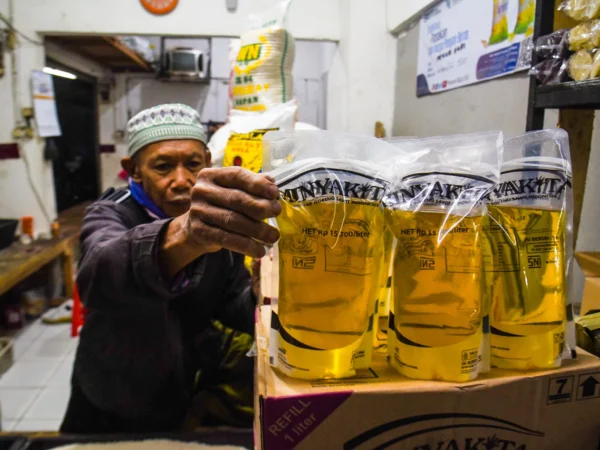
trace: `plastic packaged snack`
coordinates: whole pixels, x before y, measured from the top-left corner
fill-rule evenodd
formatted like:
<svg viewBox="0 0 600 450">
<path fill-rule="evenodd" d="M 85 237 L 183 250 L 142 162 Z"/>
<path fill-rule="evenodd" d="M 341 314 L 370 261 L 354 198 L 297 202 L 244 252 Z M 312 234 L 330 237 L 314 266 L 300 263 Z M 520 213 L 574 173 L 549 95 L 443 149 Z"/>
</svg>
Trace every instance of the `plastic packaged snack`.
<svg viewBox="0 0 600 450">
<path fill-rule="evenodd" d="M 411 158 L 401 157 L 391 166 L 390 187 L 383 201 L 386 223 L 397 240 L 393 261 L 393 308 L 388 335 L 388 348 L 391 363 L 401 374 L 412 378 L 463 382 L 475 379 L 485 366 L 487 307 L 484 303 L 488 298 L 483 293 L 481 238 L 486 209 L 482 199 L 498 181 L 502 146 L 502 132 L 490 132 L 478 134 L 429 138 L 412 143 L 397 143 Z"/>
<path fill-rule="evenodd" d="M 514 34 L 526 34 L 531 24 L 533 24 L 535 16 L 535 0 L 519 0 L 519 8 L 516 26 L 515 24 Z"/>
<path fill-rule="evenodd" d="M 240 49 L 234 67 L 232 94 L 232 108 L 250 111 L 263 111 L 278 104 L 287 102 L 293 98 L 293 82 L 292 71 L 295 55 L 295 43 L 293 37 L 285 28 L 285 22 L 287 13 L 291 0 L 282 0 L 262 14 L 249 17 L 249 31 L 241 35 Z"/>
<path fill-rule="evenodd" d="M 562 29 L 545 36 L 541 36 L 536 40 L 534 49 L 536 53 L 540 58 L 545 59 L 551 58 L 566 59 L 570 55 L 568 39 L 570 29 Z"/>
<path fill-rule="evenodd" d="M 581 23 L 570 30 L 568 38 L 569 44 L 569 48 L 571 51 L 586 50 L 591 50 L 600 46 L 600 20 L 592 20 Z"/>
<path fill-rule="evenodd" d="M 537 64 L 530 69 L 529 74 L 536 76 L 537 80 L 541 82 L 544 85 L 550 85 L 565 82 L 568 78 L 568 60 L 554 58 L 547 59 Z"/>
<path fill-rule="evenodd" d="M 569 357 L 574 349 L 574 329 L 567 299 L 571 285 L 571 275 L 573 260 L 571 169 L 567 133 L 559 128 L 529 133 L 505 142 L 505 155 L 500 182 L 486 198 L 488 202 L 488 214 L 485 225 L 484 270 L 492 273 L 491 346 L 492 365 L 500 368 L 521 369 L 552 368 L 560 366 L 562 358 Z"/>
<path fill-rule="evenodd" d="M 565 0 L 560 5 L 558 9 L 562 11 L 567 15 L 575 20 L 580 21 L 600 18 L 600 0 Z"/>
<path fill-rule="evenodd" d="M 341 378 L 353 375 L 357 366 L 368 366 L 372 339 L 369 329 L 379 292 L 383 259 L 383 212 L 379 205 L 388 182 L 378 176 L 379 167 L 369 161 L 385 161 L 398 150 L 385 142 L 366 136 L 339 134 L 321 131 L 292 133 L 272 132 L 264 136 L 265 166 L 279 187 L 282 212 L 275 221 L 282 235 L 278 243 L 279 259 L 278 303 L 273 308 L 270 342 L 271 364 L 281 372 L 292 377 L 306 379 Z"/>
<path fill-rule="evenodd" d="M 568 62 L 568 73 L 571 78 L 576 81 L 584 81 L 590 79 L 597 78 L 600 74 L 600 53 L 596 50 L 591 51 L 585 50 L 581 50 L 572 55 Z"/>
<path fill-rule="evenodd" d="M 509 0 L 493 0 L 493 14 L 491 35 L 487 45 L 496 44 L 507 40 L 509 36 L 508 27 L 508 10 Z"/>
</svg>

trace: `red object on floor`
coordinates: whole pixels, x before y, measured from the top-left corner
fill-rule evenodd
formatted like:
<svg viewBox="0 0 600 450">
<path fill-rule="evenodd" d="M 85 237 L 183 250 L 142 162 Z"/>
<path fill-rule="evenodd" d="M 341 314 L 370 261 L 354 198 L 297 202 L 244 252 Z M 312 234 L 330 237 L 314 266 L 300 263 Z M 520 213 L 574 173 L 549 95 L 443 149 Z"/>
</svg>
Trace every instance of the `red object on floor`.
<svg viewBox="0 0 600 450">
<path fill-rule="evenodd" d="M 77 337 L 85 321 L 86 311 L 81 301 L 76 283 L 73 289 L 73 296 L 72 325 L 71 333 L 72 337 Z"/>
</svg>

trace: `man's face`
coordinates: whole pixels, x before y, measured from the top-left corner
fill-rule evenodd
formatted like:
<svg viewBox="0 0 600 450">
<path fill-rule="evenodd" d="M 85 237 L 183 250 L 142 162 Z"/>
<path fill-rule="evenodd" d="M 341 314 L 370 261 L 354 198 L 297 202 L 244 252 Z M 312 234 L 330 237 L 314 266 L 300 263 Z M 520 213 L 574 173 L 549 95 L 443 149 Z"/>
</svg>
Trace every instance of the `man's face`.
<svg viewBox="0 0 600 450">
<path fill-rule="evenodd" d="M 191 190 L 195 183 L 198 172 L 202 169 L 210 166 L 210 153 L 204 144 L 196 140 L 171 140 L 151 144 L 138 152 L 133 159 L 125 158 L 121 163 L 135 182 L 141 183 L 144 190 L 158 207 L 171 217 L 177 217 L 187 212 L 191 204 Z"/>
</svg>

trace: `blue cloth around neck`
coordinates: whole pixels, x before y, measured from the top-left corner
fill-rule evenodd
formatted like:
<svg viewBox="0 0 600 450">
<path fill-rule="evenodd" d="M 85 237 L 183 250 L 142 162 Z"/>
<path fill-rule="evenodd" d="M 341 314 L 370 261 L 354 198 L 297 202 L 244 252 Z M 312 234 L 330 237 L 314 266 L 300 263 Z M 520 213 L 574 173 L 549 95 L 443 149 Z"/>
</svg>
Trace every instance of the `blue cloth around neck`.
<svg viewBox="0 0 600 450">
<path fill-rule="evenodd" d="M 129 182 L 129 186 L 131 194 L 136 201 L 143 207 L 161 219 L 169 218 L 152 200 L 148 194 L 144 190 L 141 184 L 134 182 L 130 177 Z"/>
</svg>

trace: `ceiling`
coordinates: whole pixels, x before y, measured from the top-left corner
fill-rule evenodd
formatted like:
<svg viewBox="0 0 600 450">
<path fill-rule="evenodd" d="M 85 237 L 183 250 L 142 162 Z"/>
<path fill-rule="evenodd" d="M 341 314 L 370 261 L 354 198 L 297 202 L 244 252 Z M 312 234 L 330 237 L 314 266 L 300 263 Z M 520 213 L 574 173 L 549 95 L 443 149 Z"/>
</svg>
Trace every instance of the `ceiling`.
<svg viewBox="0 0 600 450">
<path fill-rule="evenodd" d="M 115 72 L 152 72 L 152 67 L 148 63 L 114 37 L 98 36 L 47 36 L 46 40 L 93 60 L 108 67 Z"/>
</svg>

